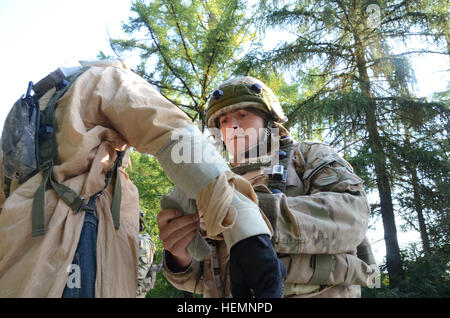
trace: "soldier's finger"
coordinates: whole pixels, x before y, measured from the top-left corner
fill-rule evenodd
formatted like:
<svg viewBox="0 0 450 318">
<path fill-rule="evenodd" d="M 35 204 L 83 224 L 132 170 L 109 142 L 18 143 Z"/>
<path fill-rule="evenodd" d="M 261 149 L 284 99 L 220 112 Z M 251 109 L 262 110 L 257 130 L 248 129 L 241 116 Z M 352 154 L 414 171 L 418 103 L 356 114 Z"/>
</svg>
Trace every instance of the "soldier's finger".
<svg viewBox="0 0 450 318">
<path fill-rule="evenodd" d="M 186 249 L 188 245 L 195 237 L 197 233 L 197 229 L 195 228 L 194 230 L 187 233 L 181 238 L 172 246 L 172 250 L 171 253 L 175 255 L 182 254 L 186 252 Z"/>
<path fill-rule="evenodd" d="M 159 227 L 163 226 L 169 222 L 173 219 L 181 216 L 182 215 L 181 211 L 180 211 L 173 209 L 164 209 L 166 210 L 161 210 L 157 215 L 157 222 Z"/>
</svg>

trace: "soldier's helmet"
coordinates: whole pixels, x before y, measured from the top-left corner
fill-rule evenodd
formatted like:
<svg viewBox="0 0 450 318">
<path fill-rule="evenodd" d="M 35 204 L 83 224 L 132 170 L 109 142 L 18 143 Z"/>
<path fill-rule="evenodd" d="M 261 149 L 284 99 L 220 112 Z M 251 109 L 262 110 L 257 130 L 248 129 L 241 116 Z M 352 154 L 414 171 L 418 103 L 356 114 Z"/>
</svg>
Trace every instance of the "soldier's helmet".
<svg viewBox="0 0 450 318">
<path fill-rule="evenodd" d="M 213 91 L 209 99 L 206 111 L 206 120 L 208 128 L 218 128 L 217 121 L 221 115 L 231 110 L 246 108 L 254 108 L 259 110 L 268 115 L 274 122 L 281 123 L 285 122 L 287 119 L 283 111 L 278 99 L 270 88 L 261 81 L 255 78 L 249 76 L 233 78 L 222 83 Z"/>
</svg>

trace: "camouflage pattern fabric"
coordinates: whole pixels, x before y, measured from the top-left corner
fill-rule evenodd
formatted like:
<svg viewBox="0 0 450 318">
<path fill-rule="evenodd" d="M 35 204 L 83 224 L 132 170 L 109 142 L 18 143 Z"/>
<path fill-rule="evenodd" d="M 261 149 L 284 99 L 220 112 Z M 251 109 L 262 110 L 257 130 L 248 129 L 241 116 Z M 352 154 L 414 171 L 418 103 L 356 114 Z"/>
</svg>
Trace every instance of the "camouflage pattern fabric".
<svg viewBox="0 0 450 318">
<path fill-rule="evenodd" d="M 36 132 L 38 128 L 39 112 L 38 104 L 34 102 L 32 96 L 27 96 L 16 101 L 6 118 L 2 134 L 3 168 L 3 172 L 5 176 L 20 183 L 24 182 L 39 170 L 39 162 L 37 147 L 38 142 Z"/>
<path fill-rule="evenodd" d="M 138 267 L 138 277 L 137 298 L 145 298 L 146 294 L 153 288 L 155 282 L 156 276 L 156 272 L 152 271 L 152 267 L 153 259 L 155 251 L 155 245 L 151 238 L 148 234 L 139 234 L 139 244 Z"/>
</svg>

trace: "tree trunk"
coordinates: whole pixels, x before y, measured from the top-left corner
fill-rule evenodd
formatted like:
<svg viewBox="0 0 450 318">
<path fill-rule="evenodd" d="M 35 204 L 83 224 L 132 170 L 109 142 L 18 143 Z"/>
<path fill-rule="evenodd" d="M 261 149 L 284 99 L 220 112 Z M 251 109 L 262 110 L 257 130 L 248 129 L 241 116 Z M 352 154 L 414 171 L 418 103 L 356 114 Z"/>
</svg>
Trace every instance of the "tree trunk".
<svg viewBox="0 0 450 318">
<path fill-rule="evenodd" d="M 415 166 L 411 166 L 410 170 L 412 178 L 412 182 L 414 199 L 414 203 L 418 218 L 419 226 L 420 233 L 424 252 L 427 256 L 431 255 L 431 250 L 429 238 L 426 227 L 425 219 L 424 219 L 422 206 L 420 196 L 420 191 L 416 168 Z"/>
<path fill-rule="evenodd" d="M 378 131 L 375 113 L 376 107 L 376 103 L 372 95 L 365 56 L 364 57 L 365 48 L 360 40 L 358 35 L 354 33 L 355 41 L 355 55 L 359 76 L 359 83 L 362 93 L 368 99 L 369 104 L 365 111 L 366 121 L 375 170 L 377 185 L 379 193 L 386 249 L 386 262 L 390 287 L 394 287 L 398 286 L 403 277 L 402 265 L 400 251 L 398 243 L 394 211 L 393 207 L 390 183 L 386 167 L 386 158 Z"/>
</svg>

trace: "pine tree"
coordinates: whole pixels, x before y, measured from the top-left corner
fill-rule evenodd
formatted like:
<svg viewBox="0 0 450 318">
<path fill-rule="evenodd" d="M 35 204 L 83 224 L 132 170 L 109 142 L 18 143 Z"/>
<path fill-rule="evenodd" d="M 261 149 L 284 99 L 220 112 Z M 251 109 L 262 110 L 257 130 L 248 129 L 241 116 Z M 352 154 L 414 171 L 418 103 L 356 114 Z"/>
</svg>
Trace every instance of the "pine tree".
<svg viewBox="0 0 450 318">
<path fill-rule="evenodd" d="M 304 119 L 308 113 L 319 114 L 314 121 L 322 125 L 325 120 L 329 126 L 324 131 L 331 144 L 347 149 L 350 145 L 354 150 L 348 154 L 354 157 L 357 168 L 363 161 L 366 165 L 361 173 L 374 180 L 379 194 L 382 219 L 385 232 L 386 256 L 387 267 L 391 286 L 398 286 L 403 276 L 393 200 L 396 196 L 394 186 L 395 173 L 390 156 L 391 145 L 405 140 L 404 131 L 415 119 L 407 109 L 417 112 L 427 111 L 429 105 L 413 97 L 411 88 L 414 78 L 407 56 L 416 52 L 394 53 L 394 44 L 400 41 L 406 41 L 409 37 L 432 32 L 419 27 L 418 18 L 419 6 L 411 7 L 408 1 L 373 2 L 359 0 L 305 1 L 262 1 L 260 13 L 265 27 L 281 29 L 294 35 L 294 40 L 282 43 L 269 52 L 253 53 L 254 59 L 261 63 L 275 64 L 284 69 L 295 70 L 303 77 L 316 78 L 315 92 L 298 103 L 289 114 L 288 127 Z M 426 11 L 420 13 L 421 21 L 433 21 L 433 17 Z M 439 7 L 445 6 L 442 1 L 437 1 Z"/>
<path fill-rule="evenodd" d="M 201 119 L 204 123 L 204 110 L 209 95 L 217 84 L 231 76 L 237 60 L 244 50 L 246 45 L 254 38 L 254 31 L 250 30 L 251 12 L 242 1 L 234 0 L 189 1 L 173 0 L 163 0 L 146 1 L 138 0 L 133 4 L 131 9 L 134 15 L 123 27 L 131 38 L 111 40 L 113 48 L 119 53 L 129 49 L 140 54 L 141 62 L 136 71 L 150 83 L 156 86 L 162 94 L 182 109 L 192 119 Z"/>
</svg>

